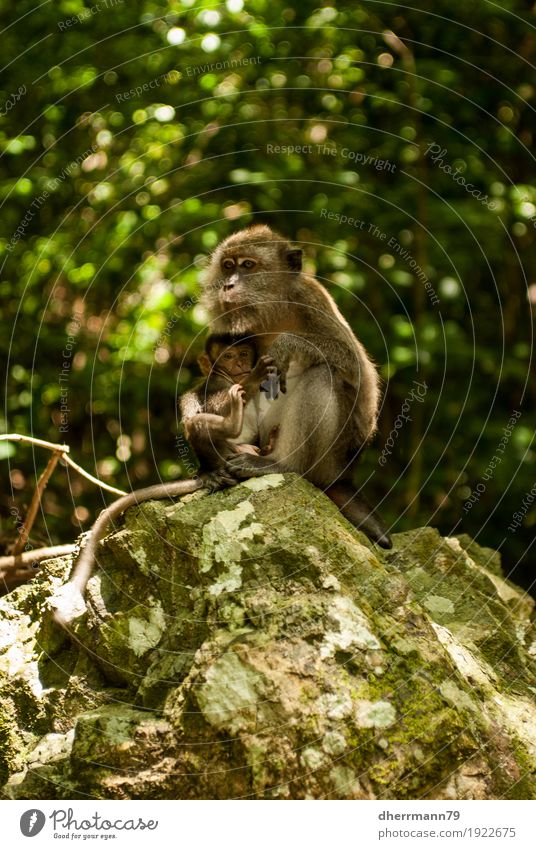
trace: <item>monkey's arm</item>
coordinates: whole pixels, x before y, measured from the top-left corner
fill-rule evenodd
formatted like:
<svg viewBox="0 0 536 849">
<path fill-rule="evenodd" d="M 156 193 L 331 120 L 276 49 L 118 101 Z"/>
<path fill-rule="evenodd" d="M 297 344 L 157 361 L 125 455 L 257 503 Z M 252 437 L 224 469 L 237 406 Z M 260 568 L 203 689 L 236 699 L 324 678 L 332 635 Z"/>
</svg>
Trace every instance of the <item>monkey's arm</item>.
<svg viewBox="0 0 536 849">
<path fill-rule="evenodd" d="M 349 345 L 339 339 L 318 333 L 299 334 L 281 333 L 270 347 L 270 353 L 274 359 L 280 372 L 284 375 L 288 369 L 290 359 L 297 358 L 302 366 L 308 367 L 320 364 L 324 364 L 343 372 L 346 379 L 357 367 L 356 355 Z"/>
<path fill-rule="evenodd" d="M 152 499 L 182 496 L 203 488 L 205 484 L 201 478 L 164 484 L 156 485 L 132 492 L 115 501 L 100 514 L 80 555 L 68 583 L 62 587 L 51 600 L 55 620 L 65 628 L 78 616 L 85 611 L 84 595 L 87 584 L 92 574 L 97 546 L 107 531 L 111 522 L 130 507 Z"/>
<path fill-rule="evenodd" d="M 181 397 L 180 401 L 181 419 L 187 439 L 197 456 L 202 468 L 206 471 L 219 469 L 223 466 L 222 451 L 226 446 L 225 437 L 222 433 L 222 424 L 230 409 L 229 386 L 229 381 L 224 379 L 219 375 L 213 374 L 194 387 L 194 389 Z"/>
<path fill-rule="evenodd" d="M 215 439 L 222 438 L 237 438 L 243 426 L 245 390 L 240 384 L 233 384 L 229 390 L 225 392 L 224 406 L 229 408 L 225 416 L 214 413 L 203 412 L 187 417 L 182 417 L 187 438 L 195 450 L 201 441 L 210 442 Z"/>
<path fill-rule="evenodd" d="M 229 410 L 229 390 L 234 385 L 230 379 L 224 379 L 218 375 L 213 375 L 191 391 L 186 393 L 180 398 L 179 404 L 182 422 L 201 414 L 214 414 L 220 416 L 226 416 Z"/>
<path fill-rule="evenodd" d="M 179 405 L 181 413 L 181 418 L 183 421 L 203 412 L 204 412 L 204 408 L 196 391 L 192 391 L 187 393 L 186 393 L 180 398 Z"/>
</svg>

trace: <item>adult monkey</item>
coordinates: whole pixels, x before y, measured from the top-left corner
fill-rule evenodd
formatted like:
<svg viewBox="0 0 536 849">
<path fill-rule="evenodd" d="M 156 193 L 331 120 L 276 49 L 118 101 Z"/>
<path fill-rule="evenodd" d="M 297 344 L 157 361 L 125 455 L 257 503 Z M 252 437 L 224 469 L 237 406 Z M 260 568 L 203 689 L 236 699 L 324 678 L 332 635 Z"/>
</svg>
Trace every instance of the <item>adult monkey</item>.
<svg viewBox="0 0 536 849">
<path fill-rule="evenodd" d="M 226 462 L 232 477 L 220 482 L 233 483 L 233 477 L 246 477 L 278 471 L 297 471 L 325 491 L 350 521 L 383 547 L 391 548 L 391 541 L 381 522 L 364 499 L 358 495 L 348 477 L 359 453 L 375 432 L 379 399 L 378 375 L 364 348 L 356 338 L 330 296 L 316 279 L 302 274 L 301 251 L 266 226 L 256 226 L 231 236 L 216 249 L 204 284 L 204 301 L 213 318 L 213 330 L 216 334 L 254 337 L 258 356 L 273 357 L 288 391 L 269 403 L 259 423 L 260 445 L 274 446 L 268 455 L 237 454 Z M 57 600 L 55 616 L 65 626 L 84 608 L 83 594 L 92 570 L 96 545 L 113 519 L 129 507 L 149 499 L 183 495 L 207 485 L 200 479 L 154 486 L 128 494 L 112 504 L 99 516 L 70 580 L 61 590 L 65 595 Z M 218 470 L 215 475 L 225 478 L 225 470 Z"/>
<path fill-rule="evenodd" d="M 204 280 L 203 301 L 211 316 L 213 332 L 253 335 L 260 355 L 267 354 L 273 358 L 287 392 L 269 405 L 260 423 L 260 441 L 266 442 L 274 428 L 278 429 L 274 448 L 268 456 L 237 455 L 226 462 L 231 474 L 241 478 L 277 472 L 297 472 L 325 491 L 350 521 L 383 547 L 391 548 L 391 540 L 381 521 L 351 483 L 350 474 L 359 454 L 375 433 L 380 395 L 378 375 L 362 344 L 358 341 L 329 294 L 318 281 L 302 272 L 302 251 L 292 247 L 288 241 L 265 225 L 257 225 L 230 236 L 216 248 Z"/>
</svg>

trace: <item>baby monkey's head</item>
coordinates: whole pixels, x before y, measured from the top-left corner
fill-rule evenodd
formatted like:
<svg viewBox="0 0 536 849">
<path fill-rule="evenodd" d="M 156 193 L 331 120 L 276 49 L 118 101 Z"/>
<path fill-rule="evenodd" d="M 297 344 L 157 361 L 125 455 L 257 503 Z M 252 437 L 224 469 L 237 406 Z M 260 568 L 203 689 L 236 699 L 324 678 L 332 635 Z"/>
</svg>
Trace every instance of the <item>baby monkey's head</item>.
<svg viewBox="0 0 536 849">
<path fill-rule="evenodd" d="M 252 337 L 242 337 L 231 334 L 211 334 L 206 341 L 204 353 L 199 356 L 198 363 L 203 374 L 208 377 L 210 373 L 223 373 L 236 382 L 246 374 L 251 372 L 255 364 L 257 357 L 256 347 Z"/>
</svg>

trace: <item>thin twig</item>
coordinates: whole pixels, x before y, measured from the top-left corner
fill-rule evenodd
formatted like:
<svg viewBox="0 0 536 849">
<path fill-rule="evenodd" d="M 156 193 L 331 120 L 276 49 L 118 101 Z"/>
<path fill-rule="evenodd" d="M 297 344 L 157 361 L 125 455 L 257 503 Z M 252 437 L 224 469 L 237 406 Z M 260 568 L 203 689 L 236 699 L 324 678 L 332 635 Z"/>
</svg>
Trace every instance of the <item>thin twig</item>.
<svg viewBox="0 0 536 849">
<path fill-rule="evenodd" d="M 41 497 L 54 470 L 59 460 L 65 454 L 60 450 L 55 450 L 51 457 L 45 469 L 38 479 L 28 512 L 16 543 L 13 549 L 13 554 L 16 555 L 22 552 L 27 542 L 41 502 Z"/>
<path fill-rule="evenodd" d="M 91 475 L 79 466 L 67 455 L 63 455 L 63 460 L 85 478 L 96 484 L 103 489 L 119 495 L 123 495 L 127 494 L 126 492 L 104 483 Z"/>
<path fill-rule="evenodd" d="M 22 442 L 36 445 L 53 451 L 53 455 L 38 480 L 27 515 L 12 555 L 0 557 L 0 579 L 19 577 L 31 577 L 32 571 L 28 564 L 32 565 L 49 558 L 75 553 L 77 546 L 73 544 L 60 545 L 27 551 L 22 551 L 28 541 L 31 529 L 36 517 L 44 490 L 59 460 L 62 459 L 78 473 L 101 488 L 118 495 L 127 495 L 123 491 L 102 482 L 87 472 L 72 460 L 69 455 L 70 447 L 65 444 L 58 444 L 20 434 L 0 434 L 0 441 Z"/>
<path fill-rule="evenodd" d="M 20 569 L 28 564 L 37 562 L 54 557 L 61 556 L 74 553 L 77 550 L 78 546 L 74 544 L 65 544 L 27 551 L 21 553 L 16 555 L 0 556 L 0 569 L 10 572 Z"/>
<path fill-rule="evenodd" d="M 104 483 L 87 472 L 72 460 L 68 455 L 70 451 L 70 446 L 63 444 L 56 444 L 25 435 L 17 434 L 8 434 L 6 435 L 0 435 L 0 441 L 24 442 L 34 444 L 54 451 L 60 452 L 63 460 L 81 475 L 104 490 L 120 495 L 125 495 L 126 492 Z"/>
<path fill-rule="evenodd" d="M 0 436 L 0 441 L 25 442 L 38 445 L 45 448 L 55 451 L 59 451 L 63 453 L 70 453 L 70 447 L 65 444 L 57 444 L 25 435 L 17 434 L 4 434 Z"/>
<path fill-rule="evenodd" d="M 37 569 L 32 569 L 28 567 L 24 567 L 19 570 L 5 571 L 0 571 L 0 581 L 4 584 L 3 589 L 0 585 L 0 596 L 9 591 L 18 583 L 24 583 L 35 576 Z"/>
</svg>

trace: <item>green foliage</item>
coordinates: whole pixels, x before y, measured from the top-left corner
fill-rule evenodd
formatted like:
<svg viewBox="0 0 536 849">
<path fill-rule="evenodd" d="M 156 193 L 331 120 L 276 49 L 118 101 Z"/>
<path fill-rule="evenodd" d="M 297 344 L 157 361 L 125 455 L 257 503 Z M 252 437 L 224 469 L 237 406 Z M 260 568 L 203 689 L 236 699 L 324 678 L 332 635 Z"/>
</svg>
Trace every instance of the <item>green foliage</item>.
<svg viewBox="0 0 536 849">
<path fill-rule="evenodd" d="M 536 212 L 533 176 L 534 58 L 533 13 L 523 1 L 434 4 L 434 13 L 393 3 L 343 2 L 320 6 L 307 0 L 292 8 L 278 0 L 217 3 L 103 0 L 99 7 L 76 0 L 40 5 L 23 0 L 14 8 L 0 2 L 0 12 L 13 16 L 2 42 L 4 73 L 0 95 L 0 149 L 4 178 L 1 189 L 0 256 L 4 329 L 0 343 L 6 374 L 5 429 L 70 443 L 75 460 L 123 489 L 186 474 L 176 440 L 175 398 L 191 384 L 207 317 L 196 302 L 202 258 L 226 235 L 253 221 L 265 221 L 304 245 L 308 264 L 333 294 L 350 323 L 379 364 L 386 390 L 379 437 L 362 462 L 361 475 L 371 499 L 386 498 L 380 511 L 400 529 L 430 522 L 446 532 L 463 530 L 491 546 L 503 545 L 508 564 L 515 564 L 533 538 L 536 508 L 527 510 L 522 528 L 513 534 L 506 529 L 536 479 L 533 442 L 536 383 L 530 370 L 534 292 Z M 45 501 L 46 527 L 54 539 L 69 540 L 81 520 L 86 528 L 104 498 L 88 483 L 70 477 L 70 494 L 57 471 Z M 17 504 L 29 502 L 28 486 L 46 462 L 42 453 L 19 447 L 1 466 L 12 474 Z M 384 467 L 377 462 L 416 380 L 428 385 L 424 401 L 414 402 Z M 489 480 L 483 478 L 515 410 L 523 411 Z M 12 505 L 10 483 L 2 486 L 4 511 Z M 486 490 L 467 508 L 468 498 L 482 482 Z"/>
</svg>

